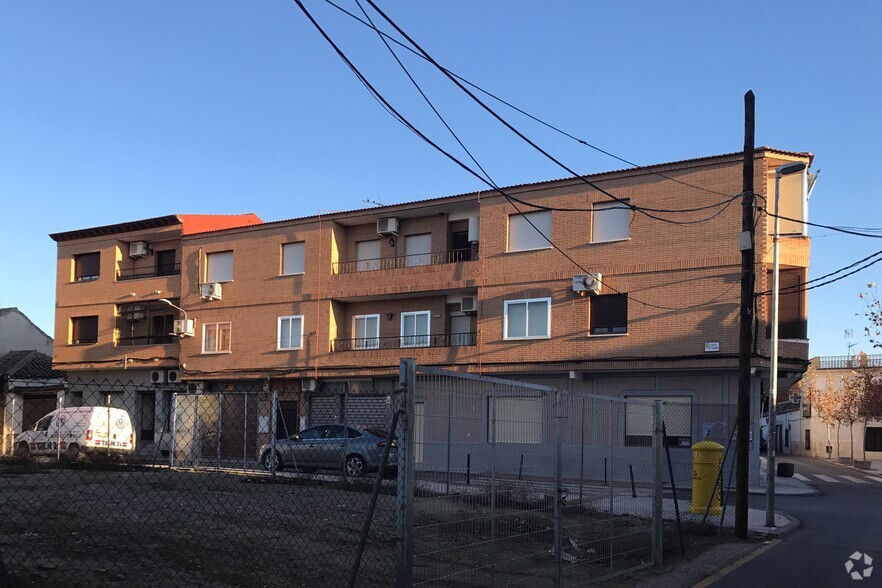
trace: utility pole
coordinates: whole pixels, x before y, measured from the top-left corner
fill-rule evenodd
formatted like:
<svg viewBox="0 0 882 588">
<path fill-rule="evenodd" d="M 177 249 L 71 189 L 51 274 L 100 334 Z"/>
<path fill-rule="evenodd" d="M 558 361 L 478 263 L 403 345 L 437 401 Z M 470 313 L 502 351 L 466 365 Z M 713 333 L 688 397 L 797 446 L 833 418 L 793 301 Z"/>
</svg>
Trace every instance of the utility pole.
<svg viewBox="0 0 882 588">
<path fill-rule="evenodd" d="M 739 246 L 742 258 L 740 313 L 738 400 L 738 411 L 736 446 L 735 536 L 746 540 L 748 533 L 749 485 L 749 442 L 751 395 L 751 365 L 754 285 L 755 278 L 754 263 L 754 197 L 753 193 L 754 181 L 754 94 L 749 90 L 744 97 L 745 113 L 744 152 L 742 206 L 742 231 L 739 237 Z"/>
</svg>

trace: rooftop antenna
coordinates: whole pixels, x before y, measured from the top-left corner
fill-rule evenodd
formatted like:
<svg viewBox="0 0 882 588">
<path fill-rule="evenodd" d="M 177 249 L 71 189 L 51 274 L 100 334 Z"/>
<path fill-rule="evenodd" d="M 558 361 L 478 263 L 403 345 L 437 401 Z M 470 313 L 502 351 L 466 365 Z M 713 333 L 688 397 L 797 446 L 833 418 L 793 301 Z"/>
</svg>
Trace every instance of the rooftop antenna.
<svg viewBox="0 0 882 588">
<path fill-rule="evenodd" d="M 853 329 L 845 329 L 844 335 L 847 341 L 847 363 L 850 367 L 852 356 L 852 349 L 854 348 L 855 344 L 851 341 L 853 337 Z"/>
<path fill-rule="evenodd" d="M 362 202 L 373 205 L 374 206 L 384 206 L 381 200 L 375 200 L 367 198 L 366 199 L 362 199 Z"/>
</svg>

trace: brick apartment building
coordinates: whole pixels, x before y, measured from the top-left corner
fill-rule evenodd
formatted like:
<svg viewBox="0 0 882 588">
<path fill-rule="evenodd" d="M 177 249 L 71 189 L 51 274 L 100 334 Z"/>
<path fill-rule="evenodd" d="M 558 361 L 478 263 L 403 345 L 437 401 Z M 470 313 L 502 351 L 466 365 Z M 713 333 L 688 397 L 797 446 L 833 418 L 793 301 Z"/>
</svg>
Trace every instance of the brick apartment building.
<svg viewBox="0 0 882 588">
<path fill-rule="evenodd" d="M 526 203 L 515 206 L 496 192 L 481 192 L 275 222 L 262 222 L 254 216 L 170 216 L 53 234 L 59 246 L 54 366 L 85 379 L 136 381 L 147 390 L 140 401 L 156 405 L 143 413 L 161 421 L 169 380 L 179 380 L 203 390 L 230 390 L 241 384 L 260 382 L 279 393 L 304 423 L 315 391 L 326 389 L 389 391 L 395 386 L 400 357 L 413 357 L 421 364 L 506 376 L 599 394 L 676 399 L 691 407 L 670 434 L 687 446 L 722 421 L 728 429 L 734 421 L 737 387 L 741 209 L 739 197 L 727 205 L 693 212 L 652 213 L 668 223 L 627 208 L 576 178 L 509 187 L 505 192 Z M 662 210 L 692 209 L 724 201 L 741 193 L 743 155 L 735 153 L 585 176 L 633 207 Z M 780 378 L 802 373 L 808 352 L 805 292 L 781 295 Z M 802 224 L 782 221 L 781 288 L 806 281 L 810 244 Z M 753 438 L 758 438 L 760 394 L 769 384 L 768 296 L 757 296 Z M 811 154 L 764 148 L 756 150 L 754 183 L 759 207 L 774 197 L 774 168 L 793 161 L 811 162 Z M 757 294 L 771 288 L 771 217 L 757 214 Z M 800 220 L 807 214 L 805 174 L 781 180 L 781 215 Z M 175 320 L 191 320 L 192 336 L 171 336 Z M 573 281 L 585 272 L 602 275 L 598 289 L 589 281 Z M 701 410 L 716 406 L 713 418 Z"/>
</svg>

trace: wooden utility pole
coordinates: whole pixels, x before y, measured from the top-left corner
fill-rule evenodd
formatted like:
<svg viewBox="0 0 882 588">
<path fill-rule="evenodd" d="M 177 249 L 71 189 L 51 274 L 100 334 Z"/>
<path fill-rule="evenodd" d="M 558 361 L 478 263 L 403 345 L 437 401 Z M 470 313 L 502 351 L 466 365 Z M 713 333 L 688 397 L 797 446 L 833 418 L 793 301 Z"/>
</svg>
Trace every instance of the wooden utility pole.
<svg viewBox="0 0 882 588">
<path fill-rule="evenodd" d="M 754 284 L 755 280 L 754 257 L 754 132 L 755 128 L 754 111 L 754 94 L 749 90 L 744 97 L 745 113 L 744 152 L 742 206 L 742 230 L 739 241 L 742 258 L 739 352 L 738 411 L 736 448 L 735 536 L 746 540 L 748 533 L 749 485 L 749 442 L 751 413 L 751 368 Z"/>
</svg>

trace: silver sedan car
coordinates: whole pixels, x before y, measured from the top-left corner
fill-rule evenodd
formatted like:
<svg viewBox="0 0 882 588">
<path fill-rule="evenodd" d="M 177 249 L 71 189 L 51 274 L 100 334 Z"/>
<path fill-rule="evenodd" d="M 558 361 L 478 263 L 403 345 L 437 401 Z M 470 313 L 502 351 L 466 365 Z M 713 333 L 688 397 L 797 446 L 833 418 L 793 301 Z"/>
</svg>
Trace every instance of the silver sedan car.
<svg viewBox="0 0 882 588">
<path fill-rule="evenodd" d="M 304 430 L 286 439 L 275 440 L 275 452 L 271 451 L 272 445 L 268 444 L 261 446 L 258 452 L 258 458 L 262 467 L 271 471 L 275 457 L 275 470 L 289 469 L 298 471 L 309 472 L 321 469 L 344 471 L 348 476 L 359 477 L 369 472 L 378 470 L 386 444 L 387 432 L 377 428 L 356 428 L 335 424 L 315 426 Z M 392 470 L 397 463 L 397 447 L 393 439 L 386 471 Z"/>
</svg>

